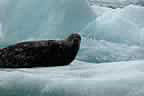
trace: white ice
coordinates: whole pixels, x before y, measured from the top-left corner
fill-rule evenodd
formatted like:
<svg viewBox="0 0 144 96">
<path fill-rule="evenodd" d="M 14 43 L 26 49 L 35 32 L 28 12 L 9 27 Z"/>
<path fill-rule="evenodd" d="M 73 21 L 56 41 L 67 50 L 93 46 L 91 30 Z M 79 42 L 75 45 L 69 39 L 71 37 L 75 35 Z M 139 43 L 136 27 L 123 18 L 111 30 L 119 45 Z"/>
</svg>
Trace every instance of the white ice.
<svg viewBox="0 0 144 96">
<path fill-rule="evenodd" d="M 118 62 L 112 63 L 92 64 L 83 62 L 75 61 L 69 66 L 62 67 L 48 68 L 23 69 L 1 69 L 0 72 L 1 73 L 0 78 L 0 92 L 1 96 L 143 96 L 144 94 L 143 90 L 144 88 L 144 82 L 143 84 L 144 76 L 144 66 L 143 68 L 144 61 L 140 61 Z"/>
</svg>

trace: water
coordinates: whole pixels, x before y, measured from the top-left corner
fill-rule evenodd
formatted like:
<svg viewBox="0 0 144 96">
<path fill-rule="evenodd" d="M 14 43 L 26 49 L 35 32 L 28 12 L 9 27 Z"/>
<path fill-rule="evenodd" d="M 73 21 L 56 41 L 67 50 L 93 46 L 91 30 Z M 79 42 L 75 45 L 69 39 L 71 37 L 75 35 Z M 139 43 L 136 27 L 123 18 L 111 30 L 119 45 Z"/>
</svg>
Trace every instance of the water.
<svg viewBox="0 0 144 96">
<path fill-rule="evenodd" d="M 93 5 L 91 6 L 89 2 L 85 0 L 42 0 L 11 0 L 7 1 L 1 0 L 0 3 L 3 5 L 0 17 L 1 24 L 0 39 L 0 46 L 3 47 L 17 42 L 30 40 L 49 39 L 62 39 L 68 35 L 73 32 L 79 32 L 82 37 L 82 41 L 80 50 L 78 55 L 75 61 L 68 66 L 45 68 L 21 69 L 0 69 L 0 95 L 3 96 L 70 96 L 135 96 L 143 96 L 144 94 L 143 90 L 144 88 L 143 80 L 144 70 L 143 66 L 144 62 L 144 47 L 143 39 L 144 35 L 144 25 L 143 21 L 144 13 L 144 7 L 137 5 L 131 5 L 120 8 L 114 9 L 101 6 Z"/>
</svg>

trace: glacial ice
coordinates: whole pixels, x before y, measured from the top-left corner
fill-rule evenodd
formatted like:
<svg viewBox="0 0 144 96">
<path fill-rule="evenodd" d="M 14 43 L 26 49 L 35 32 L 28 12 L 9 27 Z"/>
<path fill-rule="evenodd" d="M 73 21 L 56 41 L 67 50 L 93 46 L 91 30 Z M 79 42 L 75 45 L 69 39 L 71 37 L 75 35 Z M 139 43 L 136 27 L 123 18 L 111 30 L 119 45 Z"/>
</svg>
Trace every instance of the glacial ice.
<svg viewBox="0 0 144 96">
<path fill-rule="evenodd" d="M 6 41 L 8 43 L 14 43 L 21 40 L 32 39 L 53 39 L 62 38 L 67 35 L 68 35 L 73 32 L 78 32 L 84 27 L 88 24 L 88 22 L 94 19 L 96 17 L 95 16 L 92 12 L 86 0 L 78 0 L 77 2 L 73 2 L 73 0 L 64 0 L 60 1 L 56 0 L 42 0 L 44 1 L 39 0 L 35 1 L 35 0 L 28 1 L 30 0 L 22 0 L 16 1 L 18 0 L 12 0 L 14 1 L 9 1 L 8 8 L 7 8 L 5 20 L 4 25 L 4 35 L 6 38 L 5 42 Z"/>
<path fill-rule="evenodd" d="M 101 16 L 97 18 L 96 19 L 96 20 L 89 23 L 87 27 L 86 27 L 82 30 L 82 34 L 86 37 L 91 38 L 98 40 L 107 40 L 113 42 L 119 43 L 134 44 L 139 45 L 143 45 L 143 38 L 141 30 L 142 29 L 144 28 L 144 24 L 142 20 L 144 15 L 144 8 L 142 7 L 131 5 L 121 9 L 117 9 L 110 11 L 106 12 Z"/>
<path fill-rule="evenodd" d="M 75 61 L 68 66 L 57 67 L 43 68 L 21 69 L 0 69 L 0 96 L 143 96 L 144 82 L 143 84 L 144 78 L 144 54 L 143 42 L 144 32 L 144 25 L 143 21 L 144 15 L 144 7 L 136 5 L 131 5 L 121 8 L 114 9 L 101 6 L 90 6 L 86 0 L 19 0 L 9 0 L 8 2 L 2 3 L 5 0 L 0 0 L 0 4 L 4 5 L 0 7 L 0 11 L 3 10 L 0 16 L 1 27 L 0 28 L 0 47 L 3 47 L 9 44 L 25 40 L 48 39 L 61 39 L 65 36 L 73 32 L 79 32 L 82 36 L 82 41 L 80 50 L 78 55 Z"/>
<path fill-rule="evenodd" d="M 144 7 L 137 6 L 133 5 L 131 5 L 124 8 L 112 9 L 107 9 L 102 7 L 102 14 L 98 16 L 95 20 L 89 23 L 86 27 L 81 30 L 81 33 L 84 38 L 82 43 L 83 45 L 81 48 L 80 54 L 78 58 L 78 60 L 83 60 L 89 62 L 93 62 L 97 63 L 104 62 L 123 61 L 136 60 L 140 60 L 144 58 L 143 52 L 144 52 L 142 45 L 143 47 L 144 45 L 144 41 L 143 37 L 144 37 L 143 31 L 144 25 L 143 20 L 142 20 L 144 16 Z M 99 10 L 95 10 L 96 14 L 99 13 Z M 92 7 L 92 8 L 96 9 L 100 9 L 98 8 L 96 8 Z"/>
</svg>

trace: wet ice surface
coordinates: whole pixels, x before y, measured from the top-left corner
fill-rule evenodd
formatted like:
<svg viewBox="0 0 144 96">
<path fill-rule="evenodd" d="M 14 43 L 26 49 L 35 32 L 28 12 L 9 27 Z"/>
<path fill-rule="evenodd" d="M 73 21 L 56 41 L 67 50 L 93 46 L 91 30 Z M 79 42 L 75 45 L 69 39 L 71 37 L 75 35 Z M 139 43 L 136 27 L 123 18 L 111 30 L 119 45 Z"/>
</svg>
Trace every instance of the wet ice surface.
<svg viewBox="0 0 144 96">
<path fill-rule="evenodd" d="M 0 15 L 1 27 L 2 29 L 0 33 L 0 48 L 20 41 L 32 40 L 47 39 L 62 39 L 69 34 L 73 32 L 80 32 L 82 39 L 81 47 L 78 55 L 75 61 L 71 64 L 67 66 L 58 67 L 42 68 L 18 69 L 0 69 L 0 95 L 3 96 L 144 96 L 143 88 L 144 89 L 143 79 L 144 81 L 144 66 L 143 68 L 144 60 L 143 62 L 144 56 L 144 42 L 144 25 L 143 21 L 144 15 L 144 7 L 138 6 L 139 4 L 135 5 L 131 5 L 116 9 L 110 8 L 104 6 L 100 6 L 94 5 L 90 6 L 87 1 L 83 0 L 64 0 L 60 1 L 54 0 L 36 0 L 38 1 L 32 0 L 13 0 L 8 2 L 3 0 L 1 0 L 1 4 L 4 6 L 2 10 L 2 15 Z"/>
</svg>

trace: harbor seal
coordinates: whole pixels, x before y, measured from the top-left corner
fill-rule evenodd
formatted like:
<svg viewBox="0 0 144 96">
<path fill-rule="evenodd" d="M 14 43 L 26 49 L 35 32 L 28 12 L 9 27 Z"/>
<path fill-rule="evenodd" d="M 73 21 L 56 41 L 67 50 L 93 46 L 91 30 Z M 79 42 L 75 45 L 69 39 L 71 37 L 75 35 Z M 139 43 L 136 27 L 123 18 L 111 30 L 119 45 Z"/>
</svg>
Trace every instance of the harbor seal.
<svg viewBox="0 0 144 96">
<path fill-rule="evenodd" d="M 41 67 L 60 66 L 62 66 L 70 64 L 75 58 L 77 54 L 80 47 L 81 35 L 77 33 L 73 33 L 65 39 L 63 40 L 48 40 L 30 41 L 22 42 L 14 44 L 0 50 L 0 68 L 24 68 Z"/>
</svg>

